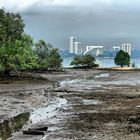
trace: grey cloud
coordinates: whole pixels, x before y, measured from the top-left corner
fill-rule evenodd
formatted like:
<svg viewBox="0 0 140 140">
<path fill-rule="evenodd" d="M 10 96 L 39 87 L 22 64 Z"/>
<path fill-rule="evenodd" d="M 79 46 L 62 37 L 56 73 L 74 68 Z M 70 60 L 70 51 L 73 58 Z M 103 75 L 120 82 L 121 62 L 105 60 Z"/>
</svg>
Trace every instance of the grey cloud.
<svg viewBox="0 0 140 140">
<path fill-rule="evenodd" d="M 140 16 L 139 14 L 135 14 L 131 11 L 118 11 L 110 9 L 108 9 L 105 11 L 95 11 L 91 9 L 84 9 L 78 10 L 74 8 L 72 10 L 69 6 L 69 8 L 64 8 L 64 6 L 61 10 L 61 8 L 57 8 L 53 9 L 49 7 L 47 12 L 42 14 L 38 13 L 34 14 L 29 13 L 23 14 L 24 20 L 25 18 L 26 27 L 26 31 L 32 35 L 33 35 L 36 40 L 40 39 L 38 38 L 43 38 L 49 42 L 51 42 L 54 46 L 65 49 L 68 49 L 69 42 L 68 38 L 72 35 L 76 36 L 78 40 L 82 42 L 82 46 L 84 47 L 87 45 L 92 44 L 105 45 L 106 47 L 110 47 L 117 44 L 117 45 L 122 42 L 126 42 L 133 43 L 134 47 L 138 47 L 139 41 L 138 36 L 139 38 L 140 34 L 138 30 L 140 22 Z"/>
<path fill-rule="evenodd" d="M 36 2 L 25 9 L 21 12 L 26 25 L 25 31 L 33 36 L 36 41 L 40 39 L 44 39 L 48 42 L 52 43 L 56 47 L 63 49 L 68 49 L 69 45 L 69 36 L 73 35 L 77 37 L 77 40 L 82 42 L 82 46 L 84 47 L 91 44 L 95 45 L 105 45 L 105 47 L 110 47 L 114 45 L 118 45 L 123 42 L 133 43 L 134 47 L 139 47 L 139 43 L 140 43 L 139 39 L 140 35 L 139 31 L 140 19 L 140 2 L 132 2 L 132 0 L 128 0 L 128 4 L 126 0 L 122 1 L 118 0 L 112 0 L 110 4 L 98 3 L 94 3 L 90 1 L 91 3 L 85 6 L 79 4 L 79 6 L 67 5 L 52 6 L 44 4 L 40 2 Z"/>
<path fill-rule="evenodd" d="M 39 1 L 34 2 L 29 6 L 19 11 L 23 16 L 26 26 L 25 31 L 33 36 L 36 41 L 41 38 L 47 40 L 45 41 L 52 43 L 56 47 L 63 49 L 68 49 L 69 45 L 69 36 L 73 35 L 77 37 L 78 41 L 82 41 L 82 46 L 84 47 L 91 44 L 103 45 L 107 47 L 110 47 L 117 44 L 117 45 L 123 42 L 127 42 L 132 43 L 134 47 L 139 47 L 139 43 L 140 43 L 139 39 L 140 35 L 139 29 L 140 21 L 140 1 L 136 0 L 108 0 L 107 4 L 105 0 L 88 0 L 86 5 L 78 0 L 76 5 L 71 4 L 63 5 L 63 4 L 58 6 L 53 4 L 44 4 L 43 1 L 39 0 Z M 55 1 L 49 0 L 50 3 Z"/>
</svg>

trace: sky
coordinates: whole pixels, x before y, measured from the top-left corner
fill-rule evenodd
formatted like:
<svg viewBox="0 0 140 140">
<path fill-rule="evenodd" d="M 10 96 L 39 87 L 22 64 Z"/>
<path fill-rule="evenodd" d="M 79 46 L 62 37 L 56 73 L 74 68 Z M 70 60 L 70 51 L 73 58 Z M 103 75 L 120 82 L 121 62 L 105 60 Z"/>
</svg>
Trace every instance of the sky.
<svg viewBox="0 0 140 140">
<path fill-rule="evenodd" d="M 47 42 L 51 43 L 55 47 L 59 47 L 57 48 L 62 49 L 69 50 L 69 36 L 75 36 L 77 41 L 81 41 L 83 49 L 87 45 L 103 45 L 106 49 L 110 48 L 114 46 L 118 46 L 122 43 L 131 43 L 134 49 L 140 49 L 140 30 L 139 32 L 140 24 L 140 0 L 0 0 L 0 8 L 4 7 L 8 11 L 21 14 L 24 20 L 25 25 L 25 31 L 33 37 L 36 42 L 40 39 L 44 39 Z"/>
</svg>

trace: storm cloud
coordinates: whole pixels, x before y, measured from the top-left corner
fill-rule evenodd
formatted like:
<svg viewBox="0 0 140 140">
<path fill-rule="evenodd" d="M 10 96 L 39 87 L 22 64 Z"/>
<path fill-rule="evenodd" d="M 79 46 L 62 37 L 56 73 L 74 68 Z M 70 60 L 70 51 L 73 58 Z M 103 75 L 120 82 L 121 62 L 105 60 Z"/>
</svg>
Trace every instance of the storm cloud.
<svg viewBox="0 0 140 140">
<path fill-rule="evenodd" d="M 18 12 L 22 14 L 25 24 L 26 24 L 25 31 L 31 35 L 36 41 L 42 38 L 48 42 L 52 43 L 54 46 L 63 49 L 68 49 L 69 45 L 69 36 L 73 36 L 77 37 L 77 40 L 82 42 L 82 46 L 84 47 L 87 45 L 103 45 L 107 48 L 116 45 L 120 45 L 120 43 L 132 43 L 134 48 L 139 48 L 140 40 L 139 41 L 140 34 L 139 30 L 140 20 L 140 2 L 136 0 L 93 0 L 60 0 L 13 0 L 11 1 L 5 0 L 0 1 L 0 6 L 6 8 L 6 10 L 14 12 Z"/>
</svg>

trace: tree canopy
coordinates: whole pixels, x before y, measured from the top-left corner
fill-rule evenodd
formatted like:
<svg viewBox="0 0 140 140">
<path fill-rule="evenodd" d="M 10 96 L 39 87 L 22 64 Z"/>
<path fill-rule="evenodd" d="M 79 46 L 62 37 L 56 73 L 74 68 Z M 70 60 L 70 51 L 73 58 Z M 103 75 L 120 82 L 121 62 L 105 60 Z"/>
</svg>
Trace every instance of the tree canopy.
<svg viewBox="0 0 140 140">
<path fill-rule="evenodd" d="M 49 67 L 49 69 L 56 70 L 58 70 L 62 68 L 62 64 L 63 60 L 61 58 L 60 54 L 58 53 L 58 49 L 54 48 L 53 47 L 50 51 L 48 59 Z"/>
<path fill-rule="evenodd" d="M 37 63 L 39 64 L 39 68 L 42 70 L 46 69 L 51 70 L 57 70 L 61 69 L 62 65 L 62 61 L 63 61 L 61 58 L 61 57 L 58 52 L 58 49 L 54 48 L 53 47 L 50 43 L 46 43 L 44 40 L 40 40 L 35 44 L 35 48 L 34 53 L 36 56 Z"/>
<path fill-rule="evenodd" d="M 120 50 L 116 55 L 116 57 L 114 59 L 115 64 L 122 67 L 127 66 L 131 65 L 130 64 L 130 57 L 128 53 L 123 51 L 124 50 Z"/>
<path fill-rule="evenodd" d="M 88 54 L 87 55 L 77 56 L 75 56 L 70 65 L 73 65 L 74 67 L 85 68 L 98 67 L 98 64 L 95 64 L 95 59 L 92 55 Z"/>
<path fill-rule="evenodd" d="M 51 44 L 47 43 L 43 40 L 39 40 L 39 42 L 35 43 L 34 42 L 31 36 L 26 34 L 24 31 L 24 27 L 25 27 L 22 17 L 18 14 L 7 12 L 3 9 L 0 9 L 0 73 L 4 74 L 9 75 L 11 71 L 18 70 L 18 71 L 23 70 L 45 69 L 48 70 L 50 66 L 56 70 L 56 69 L 61 67 L 62 60 L 57 52 L 54 48 L 55 52 L 55 54 L 52 50 L 53 46 Z M 52 58 L 56 56 L 56 59 Z M 55 67 L 52 66 L 54 63 Z"/>
<path fill-rule="evenodd" d="M 21 17 L 20 14 L 16 14 L 7 12 L 6 13 L 4 9 L 0 9 L 0 43 L 1 45 L 9 43 L 12 41 L 13 43 L 16 40 L 21 38 L 22 34 L 24 31 L 24 26 L 25 26 Z"/>
</svg>

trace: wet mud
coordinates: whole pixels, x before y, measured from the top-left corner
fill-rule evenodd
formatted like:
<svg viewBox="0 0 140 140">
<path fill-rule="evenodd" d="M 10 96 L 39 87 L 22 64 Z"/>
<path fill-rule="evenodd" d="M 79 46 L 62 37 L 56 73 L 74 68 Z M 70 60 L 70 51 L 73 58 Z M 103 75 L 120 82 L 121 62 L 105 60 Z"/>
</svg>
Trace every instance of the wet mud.
<svg viewBox="0 0 140 140">
<path fill-rule="evenodd" d="M 25 89 L 21 91 L 20 87 L 24 88 L 24 84 L 19 86 L 11 91 L 4 89 L 4 93 L 1 93 L 1 97 L 2 97 L 0 106 L 2 115 L 1 118 L 2 124 L 4 124 L 4 117 L 11 111 L 11 115 L 8 115 L 10 121 L 11 116 L 17 111 L 18 113 L 28 111 L 29 115 L 24 123 L 23 127 L 21 127 L 17 130 L 13 131 L 12 135 L 8 140 L 104 140 L 140 140 L 140 73 L 131 71 L 132 72 L 119 71 L 85 70 L 68 70 L 64 73 L 44 74 L 42 75 L 43 77 L 54 81 L 54 84 L 42 83 L 38 83 L 34 85 L 31 84 L 31 90 L 28 83 Z M 44 136 L 33 136 L 23 135 L 22 130 L 37 126 L 48 126 L 48 130 Z M 5 140 L 1 135 L 0 136 L 1 140 Z M 13 109 L 9 108 L 12 104 Z M 3 107 L 3 103 L 5 103 L 5 107 Z"/>
</svg>

